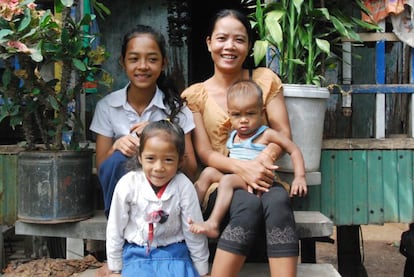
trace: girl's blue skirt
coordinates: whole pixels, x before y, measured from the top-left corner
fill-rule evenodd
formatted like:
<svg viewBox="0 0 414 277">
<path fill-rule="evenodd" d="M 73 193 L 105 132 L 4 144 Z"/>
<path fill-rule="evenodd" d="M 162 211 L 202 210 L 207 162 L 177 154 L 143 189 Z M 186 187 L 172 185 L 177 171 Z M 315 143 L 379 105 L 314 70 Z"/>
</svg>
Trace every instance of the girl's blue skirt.
<svg viewBox="0 0 414 277">
<path fill-rule="evenodd" d="M 189 254 L 189 250 L 184 242 L 172 244 L 164 247 L 152 248 L 148 254 L 146 249 L 148 248 L 125 242 L 123 253 L 123 262 L 122 277 L 134 277 L 138 276 L 143 277 L 199 277 L 199 275 L 193 264 Z"/>
</svg>

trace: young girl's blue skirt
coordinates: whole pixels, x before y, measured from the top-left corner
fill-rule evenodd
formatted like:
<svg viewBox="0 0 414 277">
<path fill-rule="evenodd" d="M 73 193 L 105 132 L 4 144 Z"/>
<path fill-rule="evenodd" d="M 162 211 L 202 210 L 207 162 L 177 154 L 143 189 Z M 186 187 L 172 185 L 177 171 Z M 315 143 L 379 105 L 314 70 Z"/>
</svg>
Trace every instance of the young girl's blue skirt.
<svg viewBox="0 0 414 277">
<path fill-rule="evenodd" d="M 152 248 L 148 254 L 146 249 L 148 248 L 129 243 L 125 243 L 123 251 L 123 262 L 122 277 L 134 277 L 138 276 L 143 277 L 199 277 L 199 275 L 193 264 L 189 254 L 189 250 L 184 242 L 169 245 L 164 247 Z"/>
</svg>

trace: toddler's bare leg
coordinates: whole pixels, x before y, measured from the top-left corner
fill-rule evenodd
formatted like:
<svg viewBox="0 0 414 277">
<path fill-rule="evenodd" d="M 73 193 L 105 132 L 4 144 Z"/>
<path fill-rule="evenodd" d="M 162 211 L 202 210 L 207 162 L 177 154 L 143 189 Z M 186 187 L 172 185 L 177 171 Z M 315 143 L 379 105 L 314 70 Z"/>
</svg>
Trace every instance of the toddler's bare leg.
<svg viewBox="0 0 414 277">
<path fill-rule="evenodd" d="M 211 184 L 216 183 L 214 182 L 219 182 L 221 178 L 223 175 L 220 171 L 214 168 L 210 167 L 206 167 L 201 173 L 198 179 L 195 183 L 195 188 L 197 192 L 198 200 L 199 198 L 200 203 L 202 203 L 204 199 L 206 193 Z"/>
<path fill-rule="evenodd" d="M 230 206 L 233 195 L 235 189 L 240 188 L 247 189 L 247 185 L 242 178 L 237 175 L 233 174 L 225 174 L 221 179 L 218 188 L 217 198 L 214 207 L 210 216 L 208 220 L 202 223 L 194 223 L 190 226 L 190 230 L 195 233 L 201 233 L 206 235 L 209 237 L 214 238 L 218 237 L 219 233 L 219 226 L 221 221 L 225 215 Z"/>
</svg>

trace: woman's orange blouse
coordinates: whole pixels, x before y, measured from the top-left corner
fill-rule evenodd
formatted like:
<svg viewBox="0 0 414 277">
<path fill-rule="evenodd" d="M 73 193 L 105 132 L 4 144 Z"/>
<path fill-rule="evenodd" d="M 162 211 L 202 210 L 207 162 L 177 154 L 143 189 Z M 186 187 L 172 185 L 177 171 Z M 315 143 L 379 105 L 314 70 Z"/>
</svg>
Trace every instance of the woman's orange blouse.
<svg viewBox="0 0 414 277">
<path fill-rule="evenodd" d="M 226 148 L 226 142 L 231 131 L 231 123 L 225 107 L 219 107 L 212 97 L 211 99 L 208 92 L 205 87 L 203 82 L 194 84 L 189 87 L 182 93 L 182 97 L 185 98 L 189 107 L 192 112 L 201 114 L 205 128 L 210 140 L 212 149 L 227 156 L 228 152 Z M 252 74 L 252 78 L 261 88 L 263 92 L 263 101 L 266 108 L 269 101 L 283 91 L 282 83 L 278 76 L 268 68 L 262 67 L 253 70 Z M 267 125 L 267 118 L 263 118 L 263 123 Z"/>
</svg>

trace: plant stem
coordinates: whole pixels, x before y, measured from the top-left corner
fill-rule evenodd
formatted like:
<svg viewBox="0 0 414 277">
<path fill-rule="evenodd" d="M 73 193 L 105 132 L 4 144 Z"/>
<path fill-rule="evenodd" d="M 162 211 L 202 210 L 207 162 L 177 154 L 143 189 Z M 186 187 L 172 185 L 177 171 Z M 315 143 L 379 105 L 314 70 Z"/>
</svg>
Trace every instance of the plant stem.
<svg viewBox="0 0 414 277">
<path fill-rule="evenodd" d="M 290 17 L 289 26 L 288 25 L 289 29 L 288 35 L 289 33 L 288 41 L 287 45 L 288 45 L 287 57 L 288 61 L 288 66 L 287 70 L 288 78 L 288 82 L 291 83 L 293 82 L 293 78 L 295 71 L 295 64 L 292 62 L 295 57 L 295 50 L 294 46 L 295 34 L 295 28 L 297 19 L 295 11 L 295 7 L 293 4 L 289 4 L 290 9 L 289 10 L 289 19 Z"/>
<path fill-rule="evenodd" d="M 313 36 L 313 32 L 314 28 L 313 20 L 310 20 L 309 27 L 308 25 L 307 31 L 308 41 L 308 53 L 306 67 L 307 65 L 306 72 L 306 84 L 311 84 L 312 82 L 313 70 L 315 70 L 313 67 L 314 50 L 312 41 L 314 40 Z M 308 0 L 309 10 L 310 11 L 314 10 L 313 9 L 313 0 Z"/>
</svg>

